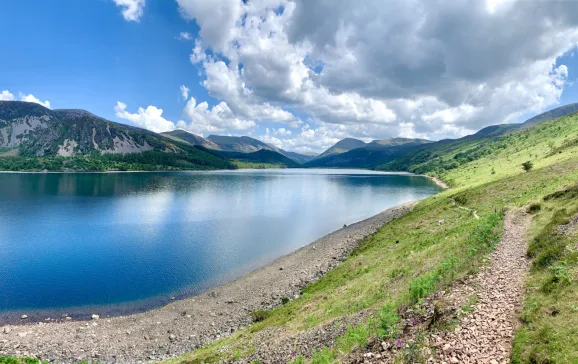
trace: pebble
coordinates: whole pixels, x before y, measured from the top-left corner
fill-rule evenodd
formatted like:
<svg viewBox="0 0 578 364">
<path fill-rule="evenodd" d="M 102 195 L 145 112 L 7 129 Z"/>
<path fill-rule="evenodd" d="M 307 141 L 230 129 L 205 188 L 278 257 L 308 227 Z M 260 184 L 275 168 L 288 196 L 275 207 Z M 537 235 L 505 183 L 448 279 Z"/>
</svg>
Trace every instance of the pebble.
<svg viewBox="0 0 578 364">
<path fill-rule="evenodd" d="M 100 317 L 99 315 L 95 314 L 94 314 L 90 317 L 94 320 L 98 320 Z"/>
</svg>

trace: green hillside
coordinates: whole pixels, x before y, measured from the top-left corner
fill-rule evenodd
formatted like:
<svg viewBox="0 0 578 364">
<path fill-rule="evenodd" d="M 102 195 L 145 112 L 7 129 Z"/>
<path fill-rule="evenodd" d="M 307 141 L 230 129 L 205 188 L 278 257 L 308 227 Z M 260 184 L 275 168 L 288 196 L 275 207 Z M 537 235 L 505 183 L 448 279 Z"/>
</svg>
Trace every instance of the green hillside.
<svg viewBox="0 0 578 364">
<path fill-rule="evenodd" d="M 237 167 L 242 168 L 295 168 L 300 166 L 300 164 L 289 158 L 277 152 L 263 149 L 250 153 L 223 151 L 211 150 L 207 149 L 206 151 L 210 153 L 232 161 Z"/>
<path fill-rule="evenodd" d="M 473 136 L 454 141 L 437 143 L 434 146 L 409 150 L 402 157 L 378 167 L 377 169 L 393 171 L 406 171 L 440 177 L 454 186 L 461 186 L 498 179 L 518 173 L 517 168 L 508 168 L 509 165 L 519 165 L 528 160 L 533 161 L 534 166 L 539 168 L 552 161 L 564 160 L 575 156 L 575 148 L 578 144 L 578 115 L 572 114 L 552 121 L 543 123 L 516 133 L 508 133 L 495 137 L 483 137 Z"/>
<path fill-rule="evenodd" d="M 360 168 L 373 169 L 382 164 L 395 158 L 403 151 L 411 147 L 425 145 L 430 143 L 429 141 L 420 139 L 396 138 L 381 140 L 376 140 L 369 143 L 363 143 L 363 146 L 347 151 L 337 152 L 338 148 L 333 147 L 315 159 L 305 164 L 304 167 L 329 168 Z"/>
<path fill-rule="evenodd" d="M 420 303 L 435 292 L 448 287 L 451 283 L 477 271 L 500 238 L 503 220 L 502 210 L 522 208 L 534 213 L 528 255 L 533 261 L 521 329 L 517 335 L 512 360 L 516 363 L 573 363 L 578 361 L 574 329 L 577 325 L 576 302 L 578 291 L 576 264 L 578 259 L 573 240 L 557 234 L 558 226 L 572 220 L 578 211 L 578 201 L 575 184 L 578 179 L 578 117 L 573 114 L 494 141 L 488 148 L 491 152 L 461 163 L 439 173 L 457 187 L 422 201 L 408 214 L 383 226 L 376 234 L 364 240 L 348 259 L 303 290 L 302 295 L 270 311 L 258 314 L 261 320 L 226 337 L 168 363 L 206 363 L 241 360 L 263 362 L 257 355 L 257 347 L 275 347 L 277 338 L 259 334 L 273 328 L 287 337 L 314 335 L 320 328 L 345 327 L 342 334 L 325 347 L 296 346 L 290 363 L 329 363 L 346 361 L 348 355 L 384 340 L 395 346 L 407 329 L 400 327 L 400 312 L 411 311 L 418 312 Z M 420 362 L 421 352 L 427 344 L 419 338 L 436 332 L 440 327 L 427 325 L 398 350 L 398 362 Z M 487 148 L 474 139 L 460 142 L 460 148 L 435 149 L 440 161 L 453 160 L 455 156 L 474 147 Z M 521 163 L 532 160 L 534 168 L 525 173 Z"/>
</svg>

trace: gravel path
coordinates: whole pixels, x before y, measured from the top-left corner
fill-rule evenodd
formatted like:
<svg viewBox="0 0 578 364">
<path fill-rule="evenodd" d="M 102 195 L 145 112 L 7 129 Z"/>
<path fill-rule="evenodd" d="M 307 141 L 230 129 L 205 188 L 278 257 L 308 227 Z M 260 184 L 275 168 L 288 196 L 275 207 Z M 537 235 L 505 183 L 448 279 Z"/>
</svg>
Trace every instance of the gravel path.
<svg viewBox="0 0 578 364">
<path fill-rule="evenodd" d="M 502 240 L 492 255 L 490 266 L 484 268 L 474 279 L 474 285 L 478 286 L 477 297 L 478 302 L 471 313 L 465 316 L 456 329 L 452 332 L 445 333 L 444 337 L 438 336 L 434 337 L 433 345 L 437 347 L 435 360 L 430 362 L 463 363 L 509 363 L 512 344 L 512 338 L 518 324 L 516 311 L 520 308 L 523 301 L 523 295 L 524 279 L 529 266 L 526 257 L 526 234 L 530 221 L 530 216 L 518 211 L 508 213 L 505 218 L 504 233 Z"/>
<path fill-rule="evenodd" d="M 373 217 L 336 231 L 239 279 L 200 295 L 172 303 L 166 306 L 143 313 L 128 316 L 109 318 L 100 317 L 89 322 L 71 321 L 15 325 L 0 327 L 0 355 L 21 356 L 32 356 L 65 364 L 83 360 L 105 363 L 138 363 L 176 356 L 228 335 L 251 322 L 250 313 L 260 309 L 269 309 L 280 304 L 283 297 L 295 298 L 307 283 L 314 281 L 345 259 L 364 237 L 373 233 L 387 222 L 408 213 L 416 202 L 411 202 L 387 210 Z"/>
<path fill-rule="evenodd" d="M 404 314 L 404 331 L 409 331 L 398 341 L 405 343 L 401 346 L 386 342 L 377 343 L 380 350 L 353 356 L 352 363 L 391 363 L 407 348 L 406 343 L 416 342 L 418 334 L 422 333 L 437 322 L 448 324 L 456 320 L 460 322 L 450 331 L 425 332 L 425 338 L 421 343 L 422 349 L 420 354 L 429 363 L 475 363 L 494 364 L 509 363 L 512 346 L 512 338 L 518 325 L 517 312 L 523 301 L 524 279 L 529 266 L 526 256 L 526 234 L 531 220 L 530 216 L 521 211 L 510 211 L 505 218 L 503 238 L 492 254 L 488 265 L 480 269 L 479 273 L 454 284 L 448 292 L 439 292 L 426 300 L 420 308 L 423 313 L 414 317 L 415 311 L 410 310 Z M 467 307 L 468 312 L 463 312 L 462 307 Z"/>
</svg>

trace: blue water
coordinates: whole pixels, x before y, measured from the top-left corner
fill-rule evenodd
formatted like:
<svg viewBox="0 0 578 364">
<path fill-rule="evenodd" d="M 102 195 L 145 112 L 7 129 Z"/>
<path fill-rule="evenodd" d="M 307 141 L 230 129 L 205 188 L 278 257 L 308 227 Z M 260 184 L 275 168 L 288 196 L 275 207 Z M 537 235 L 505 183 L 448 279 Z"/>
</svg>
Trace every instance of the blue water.
<svg viewBox="0 0 578 364">
<path fill-rule="evenodd" d="M 112 313 L 124 310 L 140 310 L 165 303 L 171 298 L 191 295 L 228 281 L 299 248 L 336 229 L 376 214 L 389 207 L 436 193 L 440 188 L 424 177 L 351 170 L 263 170 L 252 171 L 80 174 L 0 174 L 0 312 L 14 314 L 66 310 L 88 311 L 98 307 Z"/>
</svg>

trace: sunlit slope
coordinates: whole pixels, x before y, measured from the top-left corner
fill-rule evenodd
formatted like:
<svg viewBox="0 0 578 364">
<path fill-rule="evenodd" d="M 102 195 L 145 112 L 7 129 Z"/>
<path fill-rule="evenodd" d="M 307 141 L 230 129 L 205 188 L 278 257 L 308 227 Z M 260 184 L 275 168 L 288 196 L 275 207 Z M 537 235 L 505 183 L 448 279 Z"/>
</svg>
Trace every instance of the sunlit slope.
<svg viewBox="0 0 578 364">
<path fill-rule="evenodd" d="M 403 170 L 440 177 L 453 186 L 458 187 L 473 185 L 496 180 L 517 174 L 521 172 L 521 164 L 527 161 L 531 161 L 536 169 L 578 156 L 578 114 L 572 114 L 534 126 L 519 132 L 491 138 L 466 138 L 461 141 L 438 145 L 434 148 L 419 151 L 378 167 L 381 170 Z"/>
</svg>

